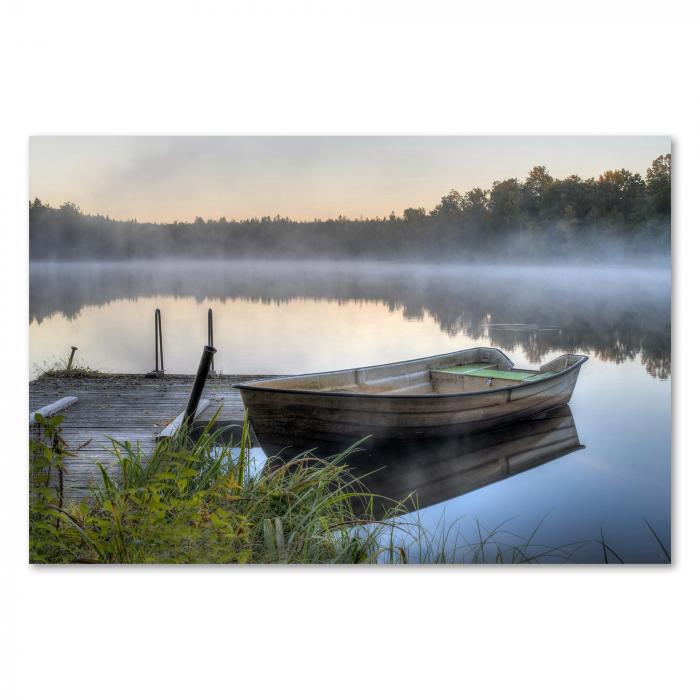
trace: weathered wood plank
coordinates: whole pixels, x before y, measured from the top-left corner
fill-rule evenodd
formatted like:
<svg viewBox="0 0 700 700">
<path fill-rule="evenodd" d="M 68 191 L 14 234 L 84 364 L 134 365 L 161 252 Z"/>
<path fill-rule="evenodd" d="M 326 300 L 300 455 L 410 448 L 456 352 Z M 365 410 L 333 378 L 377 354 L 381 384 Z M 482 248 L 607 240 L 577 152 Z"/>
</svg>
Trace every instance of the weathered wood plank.
<svg viewBox="0 0 700 700">
<path fill-rule="evenodd" d="M 173 436 L 174 434 L 182 424 L 185 416 L 185 411 L 183 411 L 173 420 L 156 436 L 156 440 L 164 439 Z M 201 399 L 196 407 L 194 418 L 197 418 L 208 406 L 210 402 L 206 399 Z M 189 428 L 187 428 L 188 432 L 189 434 Z"/>
<path fill-rule="evenodd" d="M 186 375 L 169 375 L 156 379 L 146 378 L 140 375 L 105 375 L 92 378 L 41 378 L 29 383 L 29 407 L 34 410 L 55 402 L 69 394 L 79 400 L 65 413 L 62 427 L 62 436 L 66 442 L 69 453 L 65 461 L 66 473 L 64 481 L 66 496 L 79 497 L 85 494 L 91 482 L 100 475 L 95 463 L 99 461 L 113 473 L 116 460 L 112 441 L 137 443 L 146 454 L 154 448 L 158 434 L 180 414 L 184 411 L 194 378 Z M 208 420 L 218 412 L 217 421 L 240 423 L 243 419 L 244 407 L 238 390 L 233 388 L 236 383 L 264 376 L 215 375 L 208 378 L 200 406 L 204 406 L 199 415 L 199 419 Z"/>
</svg>

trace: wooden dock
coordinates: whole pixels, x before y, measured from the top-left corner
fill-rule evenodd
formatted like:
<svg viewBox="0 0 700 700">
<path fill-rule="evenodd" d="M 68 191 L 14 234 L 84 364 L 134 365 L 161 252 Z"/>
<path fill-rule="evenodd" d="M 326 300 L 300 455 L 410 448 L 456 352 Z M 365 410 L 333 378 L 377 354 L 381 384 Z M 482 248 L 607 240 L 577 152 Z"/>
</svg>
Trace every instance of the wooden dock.
<svg viewBox="0 0 700 700">
<path fill-rule="evenodd" d="M 115 460 L 109 438 L 134 444 L 138 441 L 145 452 L 152 450 L 157 436 L 185 408 L 194 377 L 186 375 L 168 375 L 158 378 L 122 374 L 87 378 L 41 378 L 29 383 L 29 405 L 30 413 L 65 396 L 75 396 L 79 400 L 63 412 L 64 418 L 62 436 L 73 454 L 66 458 L 65 492 L 67 496 L 79 496 L 85 493 L 98 474 L 95 464 L 99 460 L 104 466 L 113 465 Z M 202 398 L 211 402 L 197 420 L 207 420 L 220 408 L 219 420 L 240 424 L 243 418 L 243 405 L 238 391 L 232 387 L 238 382 L 258 378 L 253 376 L 212 375 L 207 381 Z"/>
</svg>

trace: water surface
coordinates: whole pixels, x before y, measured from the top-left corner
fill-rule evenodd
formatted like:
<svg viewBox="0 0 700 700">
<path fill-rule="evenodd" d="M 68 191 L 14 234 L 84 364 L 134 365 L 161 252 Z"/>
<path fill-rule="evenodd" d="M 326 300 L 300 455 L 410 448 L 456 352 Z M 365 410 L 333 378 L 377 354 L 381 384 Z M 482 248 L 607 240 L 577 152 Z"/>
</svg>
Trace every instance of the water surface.
<svg viewBox="0 0 700 700">
<path fill-rule="evenodd" d="M 419 510 L 426 527 L 438 530 L 442 521 L 458 521 L 472 534 L 476 518 L 488 528 L 508 520 L 508 530 L 525 534 L 545 517 L 536 539 L 545 544 L 563 544 L 603 536 L 626 562 L 659 561 L 659 547 L 643 521 L 645 517 L 670 549 L 671 319 L 671 279 L 669 269 L 579 268 L 264 262 L 143 263 L 35 264 L 30 265 L 30 369 L 35 375 L 42 365 L 66 358 L 70 345 L 78 346 L 80 360 L 95 368 L 120 372 L 145 372 L 154 368 L 153 315 L 156 306 L 162 310 L 166 372 L 194 373 L 207 335 L 207 308 L 214 309 L 216 369 L 227 373 L 298 373 L 396 361 L 479 345 L 500 346 L 520 367 L 535 368 L 564 352 L 589 354 L 569 408 L 579 441 L 585 447 L 465 493 L 458 487 L 445 490 L 440 501 Z M 601 549 L 592 545 L 575 552 L 576 561 L 600 561 Z"/>
</svg>

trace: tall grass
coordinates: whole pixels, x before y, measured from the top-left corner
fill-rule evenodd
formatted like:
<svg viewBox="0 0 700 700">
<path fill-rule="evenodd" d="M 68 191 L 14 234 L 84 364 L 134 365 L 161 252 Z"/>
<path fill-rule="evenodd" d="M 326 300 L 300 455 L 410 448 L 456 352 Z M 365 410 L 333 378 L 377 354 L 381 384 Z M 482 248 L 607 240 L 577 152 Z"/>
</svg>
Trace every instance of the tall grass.
<svg viewBox="0 0 700 700">
<path fill-rule="evenodd" d="M 154 563 L 177 562 L 200 563 L 353 563 L 378 561 L 387 551 L 391 560 L 405 559 L 398 545 L 387 547 L 385 533 L 398 527 L 374 518 L 374 503 L 379 497 L 364 491 L 360 483 L 346 472 L 342 455 L 328 461 L 306 454 L 253 472 L 249 455 L 250 439 L 246 423 L 240 446 L 230 447 L 218 445 L 216 432 L 205 431 L 191 444 L 182 431 L 169 440 L 159 443 L 151 455 L 145 455 L 139 446 L 113 441 L 117 475 L 111 475 L 104 464 L 97 464 L 100 478 L 88 499 L 64 505 L 51 483 L 51 474 L 61 470 L 62 449 L 34 444 L 32 452 L 30 515 L 30 560 L 35 561 L 122 563 Z M 400 503 L 387 512 L 393 517 L 403 512 Z"/>
<path fill-rule="evenodd" d="M 67 448 L 60 435 L 62 417 L 43 419 L 38 417 L 39 436 L 30 441 L 30 562 L 37 563 L 519 563 L 570 561 L 580 548 L 596 540 L 550 546 L 536 542 L 541 521 L 525 538 L 509 531 L 505 522 L 489 530 L 477 522 L 475 537 L 467 537 L 457 521 L 449 524 L 443 520 L 429 530 L 423 527 L 419 510 L 411 500 L 396 502 L 367 491 L 345 462 L 357 445 L 329 460 L 305 453 L 286 461 L 273 457 L 260 466 L 252 461 L 249 427 L 245 421 L 238 445 L 222 444 L 222 433 L 213 429 L 216 416 L 193 442 L 181 431 L 156 446 L 147 456 L 138 444 L 113 441 L 114 465 L 95 464 L 98 478 L 88 497 L 76 502 L 67 500 L 63 491 L 64 461 Z M 606 563 L 610 554 L 622 561 L 600 534 L 600 543 Z M 657 534 L 648 526 L 666 556 L 670 558 Z"/>
</svg>

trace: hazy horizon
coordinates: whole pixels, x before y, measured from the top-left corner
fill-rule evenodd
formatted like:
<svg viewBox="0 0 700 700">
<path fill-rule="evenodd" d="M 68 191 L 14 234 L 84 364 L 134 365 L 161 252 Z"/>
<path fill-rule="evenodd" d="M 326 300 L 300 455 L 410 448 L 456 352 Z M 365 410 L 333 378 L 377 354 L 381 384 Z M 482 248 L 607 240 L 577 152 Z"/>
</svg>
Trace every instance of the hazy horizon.
<svg viewBox="0 0 700 700">
<path fill-rule="evenodd" d="M 605 171 L 624 168 L 643 176 L 654 158 L 671 150 L 671 138 L 663 136 L 35 136 L 30 139 L 29 195 L 56 206 L 68 200 L 78 204 L 85 213 L 105 215 L 115 219 L 158 223 L 224 218 L 238 220 L 278 215 L 301 221 L 335 218 L 341 215 L 352 219 L 384 217 L 411 207 L 433 208 L 449 190 L 489 189 L 494 181 L 516 177 L 522 180 L 534 165 L 545 165 L 555 179 L 575 174 L 583 178 L 596 177 Z"/>
</svg>

